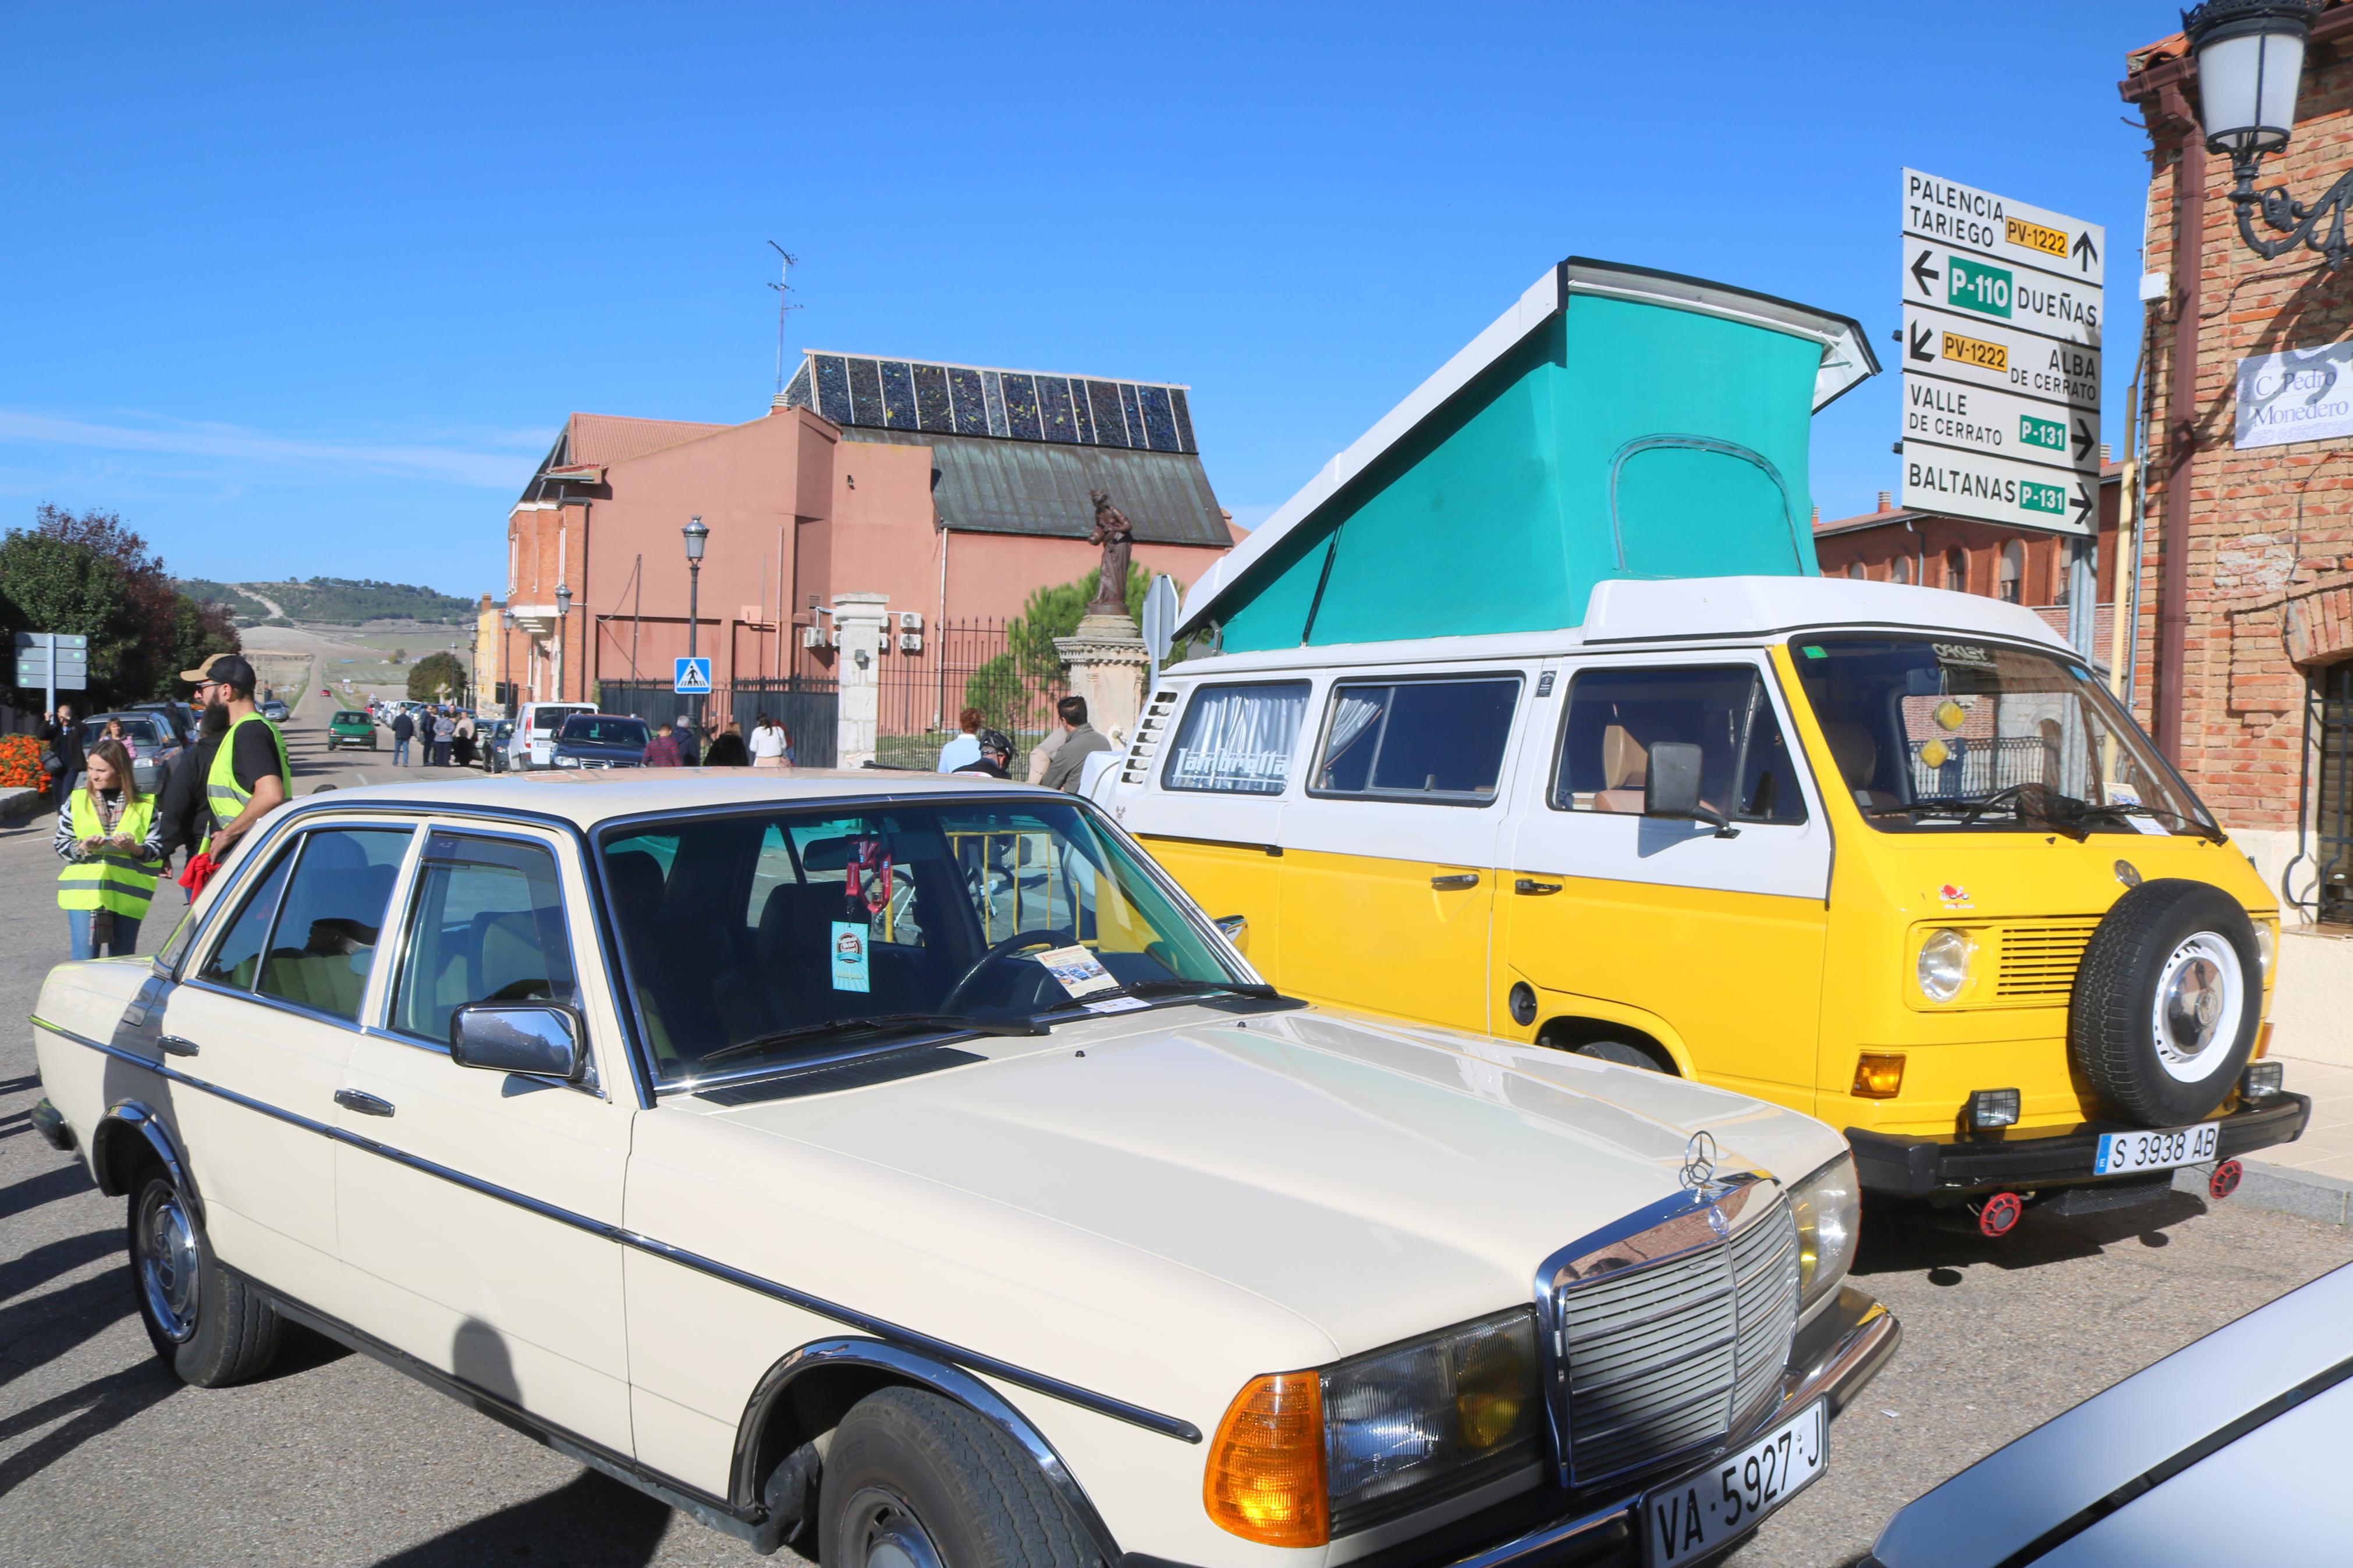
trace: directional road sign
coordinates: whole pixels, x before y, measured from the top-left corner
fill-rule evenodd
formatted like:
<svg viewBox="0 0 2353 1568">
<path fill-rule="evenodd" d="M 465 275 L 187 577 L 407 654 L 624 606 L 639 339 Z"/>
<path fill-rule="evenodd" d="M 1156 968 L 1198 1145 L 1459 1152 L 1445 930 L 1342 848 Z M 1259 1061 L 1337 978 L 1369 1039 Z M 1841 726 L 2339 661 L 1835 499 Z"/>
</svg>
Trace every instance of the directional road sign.
<svg viewBox="0 0 2353 1568">
<path fill-rule="evenodd" d="M 1904 433 L 1905 439 L 1932 442 L 1982 455 L 2066 466 L 2095 476 L 2099 468 L 2097 408 L 2085 412 L 2000 391 L 1916 376 L 1905 378 Z"/>
<path fill-rule="evenodd" d="M 2098 526 L 2100 361 L 2106 237 L 2102 226 L 1906 168 L 1903 173 L 1901 278 L 1902 321 L 1898 335 L 1904 371 L 1903 504 L 1909 508 L 2040 531 L 2088 534 Z"/>
<path fill-rule="evenodd" d="M 712 689 L 712 658 L 706 657 L 679 658 L 674 660 L 674 692 L 683 695 L 709 695 Z"/>
<path fill-rule="evenodd" d="M 1903 369 L 1908 373 L 2023 395 L 2096 414 L 2100 405 L 2101 350 L 2063 343 L 1999 323 L 1907 303 L 1903 314 Z"/>
</svg>

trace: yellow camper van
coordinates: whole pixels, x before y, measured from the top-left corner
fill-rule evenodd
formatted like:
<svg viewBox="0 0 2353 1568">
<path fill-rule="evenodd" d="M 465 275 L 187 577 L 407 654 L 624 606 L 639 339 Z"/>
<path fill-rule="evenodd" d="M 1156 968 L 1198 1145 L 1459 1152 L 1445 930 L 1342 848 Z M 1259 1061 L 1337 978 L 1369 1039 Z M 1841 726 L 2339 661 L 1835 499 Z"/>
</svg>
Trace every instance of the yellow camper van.
<svg viewBox="0 0 2353 1568">
<path fill-rule="evenodd" d="M 1723 330 L 1795 341 L 1787 396 L 1808 409 L 1806 379 L 1856 345 L 1833 318 L 1697 281 L 1568 263 L 1546 312 L 1525 304 L 1472 364 L 1452 366 L 1192 592 L 1185 626 L 1220 650 L 1178 663 L 1155 684 L 1128 750 L 1095 795 L 1215 915 L 1238 917 L 1251 963 L 1285 992 L 1394 1017 L 1526 1040 L 1724 1085 L 1814 1114 L 1846 1131 L 1865 1187 L 1971 1205 L 1997 1235 L 2038 1194 L 2064 1213 L 2155 1198 L 2179 1166 L 2213 1164 L 2218 1194 L 2235 1182 L 2234 1155 L 2299 1135 L 2309 1108 L 2262 1056 L 2278 910 L 2252 866 L 2078 655 L 2029 609 L 1940 590 L 1821 578 L 1811 570 L 1801 448 L 1774 462 L 1745 403 L 1650 410 L 1599 437 L 1617 466 L 1592 505 L 1603 540 L 1579 578 L 1579 466 L 1560 441 L 1532 445 L 1555 468 L 1556 502 L 1491 502 L 1461 538 L 1423 529 L 1418 570 L 1399 516 L 1430 517 L 1466 485 L 1446 458 L 1522 382 L 1551 376 L 1547 405 L 1522 431 L 1556 416 L 1585 440 L 1609 405 L 1577 402 L 1580 309 L 1601 303 Z M 1734 576 L 1623 569 L 1680 529 L 1694 563 L 1725 556 L 1749 568 Z M 1468 585 L 1458 554 L 1514 566 Z M 1677 451 L 1683 471 L 1641 471 L 1643 453 Z M 1717 506 L 1703 524 L 1677 510 L 1703 493 Z M 1767 542 L 1786 549 L 1789 565 L 1757 571 Z M 1707 534 L 1746 529 L 1729 549 Z"/>
</svg>

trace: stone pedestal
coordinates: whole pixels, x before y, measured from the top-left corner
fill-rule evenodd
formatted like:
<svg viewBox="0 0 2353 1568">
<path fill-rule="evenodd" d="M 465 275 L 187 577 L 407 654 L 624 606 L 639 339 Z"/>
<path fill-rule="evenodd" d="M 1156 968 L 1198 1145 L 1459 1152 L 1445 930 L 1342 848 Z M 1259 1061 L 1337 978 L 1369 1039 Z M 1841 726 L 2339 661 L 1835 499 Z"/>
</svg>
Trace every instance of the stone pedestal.
<svg viewBox="0 0 2353 1568">
<path fill-rule="evenodd" d="M 1073 637 L 1054 639 L 1058 654 L 1069 667 L 1071 694 L 1086 699 L 1092 726 L 1122 744 L 1130 737 L 1143 703 L 1151 655 L 1134 621 L 1124 613 L 1090 614 L 1082 618 Z"/>
<path fill-rule="evenodd" d="M 833 596 L 838 695 L 837 766 L 847 769 L 861 768 L 876 756 L 879 708 L 879 662 L 886 622 L 885 594 L 847 593 Z"/>
</svg>

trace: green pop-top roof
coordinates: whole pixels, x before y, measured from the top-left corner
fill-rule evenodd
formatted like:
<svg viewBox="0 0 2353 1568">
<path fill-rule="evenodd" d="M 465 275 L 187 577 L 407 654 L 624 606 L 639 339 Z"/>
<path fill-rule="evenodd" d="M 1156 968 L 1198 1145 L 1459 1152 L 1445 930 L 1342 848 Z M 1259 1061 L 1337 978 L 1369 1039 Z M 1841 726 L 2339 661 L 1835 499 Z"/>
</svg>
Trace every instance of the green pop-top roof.
<svg viewBox="0 0 2353 1568">
<path fill-rule="evenodd" d="M 1725 284 L 1574 257 L 1563 262 L 1198 580 L 1186 600 L 1179 634 L 1214 625 L 1226 651 L 1546 629 L 1578 624 L 1594 584 L 1615 578 L 1815 574 L 1807 458 L 1811 414 L 1880 369 L 1855 321 Z"/>
</svg>

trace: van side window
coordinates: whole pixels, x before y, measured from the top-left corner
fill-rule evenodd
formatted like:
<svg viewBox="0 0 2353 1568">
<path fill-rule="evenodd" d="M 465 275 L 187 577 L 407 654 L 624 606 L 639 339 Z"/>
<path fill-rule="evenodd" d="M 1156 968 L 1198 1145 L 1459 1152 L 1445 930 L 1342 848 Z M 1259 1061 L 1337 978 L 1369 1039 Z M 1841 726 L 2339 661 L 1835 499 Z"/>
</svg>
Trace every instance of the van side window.
<svg viewBox="0 0 2353 1568">
<path fill-rule="evenodd" d="M 1198 690 L 1187 710 L 1161 777 L 1163 789 L 1278 795 L 1286 787 L 1290 757 L 1306 710 L 1310 684 L 1301 681 L 1208 686 Z"/>
<path fill-rule="evenodd" d="M 1479 804 L 1494 798 L 1521 682 L 1514 677 L 1457 680 L 1425 680 L 1335 685 L 1322 752 L 1311 783 L 1311 793 L 1450 804 Z"/>
<path fill-rule="evenodd" d="M 1570 689 L 1551 803 L 1556 809 L 1634 814 L 1642 812 L 1649 749 L 1662 742 L 1695 742 L 1703 749 L 1701 799 L 1737 821 L 1792 824 L 1807 820 L 1794 761 L 1757 670 L 1748 666 L 1593 669 L 1577 674 Z"/>
</svg>

